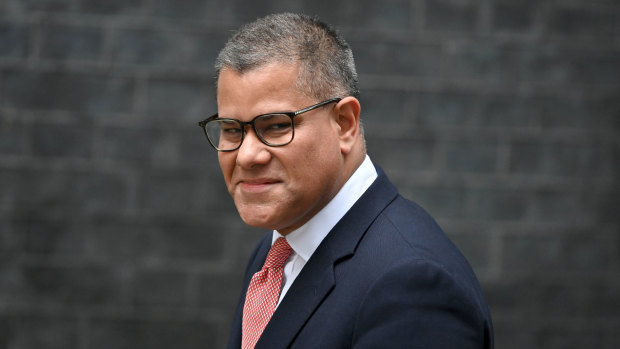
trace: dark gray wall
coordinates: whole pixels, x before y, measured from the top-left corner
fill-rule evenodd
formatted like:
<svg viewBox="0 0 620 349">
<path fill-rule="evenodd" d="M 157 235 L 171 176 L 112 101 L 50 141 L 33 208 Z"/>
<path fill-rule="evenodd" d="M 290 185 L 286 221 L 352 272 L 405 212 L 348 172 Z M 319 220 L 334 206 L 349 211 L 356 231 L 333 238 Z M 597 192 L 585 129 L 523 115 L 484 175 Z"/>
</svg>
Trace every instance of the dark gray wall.
<svg viewBox="0 0 620 349">
<path fill-rule="evenodd" d="M 250 230 L 241 223 L 225 190 L 214 155 L 196 122 L 215 112 L 212 61 L 233 28 L 260 15 L 286 10 L 315 14 L 340 28 L 354 48 L 361 80 L 363 111 L 370 156 L 388 172 L 403 194 L 427 208 L 468 256 L 482 283 L 494 316 L 498 348 L 620 348 L 620 137 L 620 5 L 617 1 L 431 0 L 336 1 L 298 0 L 247 1 L 221 0 L 0 0 L 0 348 L 20 349 L 29 348 L 215 348 L 224 346 L 247 254 L 263 231 Z"/>
</svg>

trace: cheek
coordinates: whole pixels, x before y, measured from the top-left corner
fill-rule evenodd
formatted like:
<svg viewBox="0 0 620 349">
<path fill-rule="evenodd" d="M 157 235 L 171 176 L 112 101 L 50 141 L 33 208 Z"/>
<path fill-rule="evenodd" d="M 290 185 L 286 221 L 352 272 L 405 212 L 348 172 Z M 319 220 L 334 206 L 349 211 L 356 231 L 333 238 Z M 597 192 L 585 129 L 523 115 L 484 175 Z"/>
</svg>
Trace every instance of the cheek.
<svg viewBox="0 0 620 349">
<path fill-rule="evenodd" d="M 296 178 L 304 178 L 302 185 L 308 190 L 314 191 L 319 190 L 324 187 L 329 187 L 333 179 L 334 173 L 340 169 L 340 163 L 341 155 L 338 143 L 333 137 L 325 137 L 319 142 L 313 142 L 308 144 L 305 149 L 295 161 L 295 166 Z"/>
</svg>

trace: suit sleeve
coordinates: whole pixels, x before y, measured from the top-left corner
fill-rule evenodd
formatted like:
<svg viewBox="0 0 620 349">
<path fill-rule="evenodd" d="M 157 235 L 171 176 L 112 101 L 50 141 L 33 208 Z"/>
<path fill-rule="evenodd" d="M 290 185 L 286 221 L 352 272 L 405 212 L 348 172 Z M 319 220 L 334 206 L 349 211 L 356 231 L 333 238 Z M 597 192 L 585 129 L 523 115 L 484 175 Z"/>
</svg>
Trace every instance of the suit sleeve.
<svg viewBox="0 0 620 349">
<path fill-rule="evenodd" d="M 485 347 L 485 322 L 472 290 L 461 284 L 440 266 L 421 260 L 407 260 L 389 269 L 374 282 L 361 304 L 355 326 L 352 347 L 357 349 L 370 348 L 427 348 L 456 349 L 481 348 Z"/>
</svg>

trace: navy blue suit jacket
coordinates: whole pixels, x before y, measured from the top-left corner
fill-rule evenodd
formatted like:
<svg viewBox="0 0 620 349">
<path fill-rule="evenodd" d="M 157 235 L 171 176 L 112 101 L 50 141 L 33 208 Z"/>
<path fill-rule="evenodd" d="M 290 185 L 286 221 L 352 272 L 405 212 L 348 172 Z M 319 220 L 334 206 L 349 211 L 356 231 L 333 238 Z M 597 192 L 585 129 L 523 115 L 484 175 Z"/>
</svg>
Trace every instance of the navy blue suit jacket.
<svg viewBox="0 0 620 349">
<path fill-rule="evenodd" d="M 469 264 L 436 223 L 422 208 L 400 196 L 382 171 L 378 169 L 379 177 L 325 238 L 295 280 L 273 315 L 255 348 L 439 348 L 444 349 L 493 348 L 493 332 L 490 314 L 478 282 Z M 240 348 L 242 315 L 245 293 L 252 275 L 261 269 L 271 244 L 271 234 L 267 234 L 254 251 L 245 274 L 243 289 L 236 312 L 228 348 Z"/>
</svg>

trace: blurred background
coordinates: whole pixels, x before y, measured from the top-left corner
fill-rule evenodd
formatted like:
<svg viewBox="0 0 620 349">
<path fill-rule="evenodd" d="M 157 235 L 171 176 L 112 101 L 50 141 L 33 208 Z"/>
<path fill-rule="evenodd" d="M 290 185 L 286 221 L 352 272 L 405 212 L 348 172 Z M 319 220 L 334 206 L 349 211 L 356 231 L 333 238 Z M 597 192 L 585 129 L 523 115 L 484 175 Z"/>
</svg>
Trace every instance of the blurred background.
<svg viewBox="0 0 620 349">
<path fill-rule="evenodd" d="M 247 257 L 264 231 L 251 229 L 242 224 L 224 187 L 216 159 L 197 123 L 216 111 L 212 67 L 216 54 L 237 26 L 272 12 L 293 11 L 316 15 L 339 28 L 354 50 L 360 78 L 364 119 L 370 156 L 385 170 L 404 195 L 428 209 L 470 260 L 481 282 L 494 316 L 497 348 L 620 348 L 620 3 L 615 0 L 381 0 L 283 0 L 261 1 L 215 0 L 0 0 L 0 348 L 79 348 L 224 348 Z"/>
</svg>

